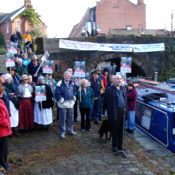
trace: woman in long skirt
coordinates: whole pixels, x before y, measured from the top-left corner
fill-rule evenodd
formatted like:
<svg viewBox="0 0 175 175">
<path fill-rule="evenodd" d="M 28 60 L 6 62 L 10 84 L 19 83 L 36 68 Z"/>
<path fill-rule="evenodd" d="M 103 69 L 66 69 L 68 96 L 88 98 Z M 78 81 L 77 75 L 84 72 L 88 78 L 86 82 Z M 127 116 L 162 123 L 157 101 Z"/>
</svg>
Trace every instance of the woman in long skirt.
<svg viewBox="0 0 175 175">
<path fill-rule="evenodd" d="M 53 94 L 50 87 L 46 84 L 44 82 L 44 78 L 43 76 L 39 76 L 38 79 L 38 84 L 35 88 L 35 95 L 38 93 L 38 89 L 40 89 L 39 91 L 42 91 L 43 88 L 45 95 L 46 93 L 46 99 L 43 101 L 38 101 L 36 96 L 35 97 L 34 114 L 34 122 L 40 126 L 40 127 L 45 129 L 48 130 L 50 125 L 52 124 L 53 120 L 52 116 L 53 98 Z"/>
</svg>

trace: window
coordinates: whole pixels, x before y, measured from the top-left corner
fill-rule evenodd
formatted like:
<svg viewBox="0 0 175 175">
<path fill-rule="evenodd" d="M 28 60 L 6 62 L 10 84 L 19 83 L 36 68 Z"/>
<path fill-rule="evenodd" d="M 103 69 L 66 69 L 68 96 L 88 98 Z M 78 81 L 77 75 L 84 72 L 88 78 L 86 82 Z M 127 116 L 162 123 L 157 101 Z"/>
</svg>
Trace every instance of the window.
<svg viewBox="0 0 175 175">
<path fill-rule="evenodd" d="M 7 22 L 6 25 L 6 32 L 8 35 L 9 31 L 9 22 Z"/>
<path fill-rule="evenodd" d="M 17 31 L 21 32 L 20 31 L 20 21 L 16 21 L 16 27 Z"/>
<path fill-rule="evenodd" d="M 143 109 L 141 121 L 141 126 L 148 130 L 150 130 L 151 123 L 152 111 L 152 110 L 146 107 L 143 107 Z"/>
</svg>

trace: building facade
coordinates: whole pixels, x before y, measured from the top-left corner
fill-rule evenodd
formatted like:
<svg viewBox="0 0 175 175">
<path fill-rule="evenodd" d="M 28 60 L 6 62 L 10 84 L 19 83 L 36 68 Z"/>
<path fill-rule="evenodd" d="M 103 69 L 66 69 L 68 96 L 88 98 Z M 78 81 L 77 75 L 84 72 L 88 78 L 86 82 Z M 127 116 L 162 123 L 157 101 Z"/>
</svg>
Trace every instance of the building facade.
<svg viewBox="0 0 175 175">
<path fill-rule="evenodd" d="M 22 16 L 18 17 L 19 14 L 21 13 L 30 6 L 31 6 L 31 0 L 25 0 L 24 2 L 24 6 L 23 6 L 16 10 L 10 13 L 1 13 L 0 11 L 0 32 L 2 32 L 4 36 L 5 43 L 7 44 L 10 40 L 11 35 L 16 31 L 18 31 L 20 32 L 22 36 L 27 32 L 25 31 L 31 31 L 33 30 L 33 26 L 29 19 L 28 20 L 27 16 Z M 40 20 L 40 22 L 39 26 L 41 29 L 44 36 L 47 36 L 46 31 L 46 27 L 44 23 Z"/>
<path fill-rule="evenodd" d="M 108 34 L 111 29 L 129 29 L 127 30 L 134 29 L 146 29 L 146 5 L 144 4 L 144 0 L 137 0 L 137 4 L 132 3 L 128 0 L 102 0 L 98 2 L 97 2 L 95 7 L 91 8 L 88 9 L 85 14 L 80 23 L 75 25 L 72 30 L 69 37 L 80 37 L 82 32 L 83 28 L 86 28 L 91 34 L 92 29 L 95 28 L 99 33 L 104 34 Z"/>
</svg>

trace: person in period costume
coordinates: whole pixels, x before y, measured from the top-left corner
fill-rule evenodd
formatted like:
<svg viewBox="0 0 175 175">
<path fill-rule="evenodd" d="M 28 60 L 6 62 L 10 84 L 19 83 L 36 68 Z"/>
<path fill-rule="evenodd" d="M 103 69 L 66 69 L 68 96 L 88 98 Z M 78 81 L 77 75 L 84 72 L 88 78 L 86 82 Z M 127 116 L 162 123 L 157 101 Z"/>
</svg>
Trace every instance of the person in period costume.
<svg viewBox="0 0 175 175">
<path fill-rule="evenodd" d="M 91 131 L 90 118 L 89 113 L 90 115 L 90 109 L 92 108 L 94 101 L 94 95 L 93 91 L 91 87 L 87 87 L 88 80 L 84 79 L 82 79 L 80 85 L 81 85 L 79 90 L 78 91 L 77 97 L 79 101 L 80 105 L 81 121 L 81 130 L 84 131 L 85 129 L 89 131 Z"/>
<path fill-rule="evenodd" d="M 76 98 L 76 90 L 71 80 L 71 74 L 67 71 L 65 71 L 64 74 L 63 80 L 58 82 L 57 86 L 56 87 L 55 93 L 55 97 L 58 102 L 57 104 L 59 109 L 59 118 L 60 136 L 63 140 L 65 138 L 65 134 L 66 130 L 65 121 L 66 121 L 68 132 L 69 135 L 76 135 L 77 133 L 73 131 L 72 121 L 73 119 L 73 108 Z"/>
<path fill-rule="evenodd" d="M 4 89 L 5 89 L 1 84 L 0 87 L 0 166 L 2 166 L 6 171 L 10 171 L 12 168 L 9 167 L 7 162 L 8 150 L 8 136 L 11 135 L 12 131 L 11 130 L 10 117 L 7 109 L 2 98 L 2 97 L 4 93 Z"/>
<path fill-rule="evenodd" d="M 127 113 L 128 113 L 127 117 L 128 117 L 126 121 L 126 131 L 130 133 L 133 133 L 135 128 L 135 116 L 136 106 L 137 92 L 135 88 L 133 83 L 129 82 L 127 86 Z"/>
<path fill-rule="evenodd" d="M 33 79 L 34 82 L 37 83 L 37 78 L 41 75 L 42 75 L 43 72 L 42 67 L 41 65 L 40 67 L 40 63 L 36 60 L 38 59 L 36 55 L 33 55 L 32 60 L 32 62 L 28 64 L 28 74 L 32 75 Z"/>
<path fill-rule="evenodd" d="M 45 79 L 44 77 L 45 84 L 49 85 L 49 86 L 51 89 L 54 97 L 55 95 L 55 91 L 57 83 L 52 77 L 52 74 L 46 74 Z"/>
<path fill-rule="evenodd" d="M 53 94 L 50 87 L 46 84 L 45 85 L 44 78 L 43 76 L 39 76 L 38 79 L 38 85 L 35 87 L 41 86 L 45 86 L 46 98 L 46 100 L 45 101 L 37 102 L 35 99 L 34 112 L 34 122 L 39 125 L 40 125 L 40 127 L 47 129 L 49 129 L 49 125 L 51 125 L 53 121 L 52 115 L 53 99 Z"/>
<path fill-rule="evenodd" d="M 28 129 L 32 129 L 34 126 L 34 109 L 33 94 L 33 90 L 32 86 L 28 84 L 28 76 L 26 75 L 22 75 L 21 78 L 20 83 L 17 89 L 17 92 L 20 99 L 19 102 L 19 129 L 22 131 L 24 131 Z"/>
<path fill-rule="evenodd" d="M 104 97 L 104 104 L 107 110 L 109 125 L 110 123 L 112 138 L 112 149 L 115 153 L 116 152 L 119 150 L 123 150 L 123 140 L 124 114 L 126 105 L 125 100 L 125 87 L 121 86 L 122 80 L 121 76 L 120 75 L 116 75 L 113 77 L 113 81 L 114 85 L 112 85 L 106 89 Z"/>
<path fill-rule="evenodd" d="M 34 89 L 36 85 L 36 84 L 33 80 L 32 75 L 28 75 L 28 82 Z"/>
<path fill-rule="evenodd" d="M 13 82 L 12 77 L 9 73 L 8 73 L 4 75 L 5 81 L 5 83 L 3 84 L 5 87 L 6 93 L 9 99 L 10 108 L 11 116 L 10 118 L 12 131 L 13 131 L 12 136 L 18 136 L 17 129 L 19 122 L 19 110 L 18 112 L 19 106 L 19 101 L 17 97 L 17 88 Z"/>
</svg>

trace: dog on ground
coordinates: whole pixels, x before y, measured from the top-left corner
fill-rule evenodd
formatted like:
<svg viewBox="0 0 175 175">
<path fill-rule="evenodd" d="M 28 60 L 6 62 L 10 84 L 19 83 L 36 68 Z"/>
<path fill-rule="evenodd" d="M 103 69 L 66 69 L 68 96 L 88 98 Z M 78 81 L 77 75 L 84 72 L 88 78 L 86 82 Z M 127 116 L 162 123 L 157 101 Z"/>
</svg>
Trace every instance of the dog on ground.
<svg viewBox="0 0 175 175">
<path fill-rule="evenodd" d="M 111 130 L 108 120 L 103 120 L 103 121 L 100 128 L 99 132 L 100 136 L 100 143 L 102 140 L 104 135 L 105 135 L 105 139 L 104 143 L 105 143 L 109 140 L 111 140 Z"/>
</svg>

